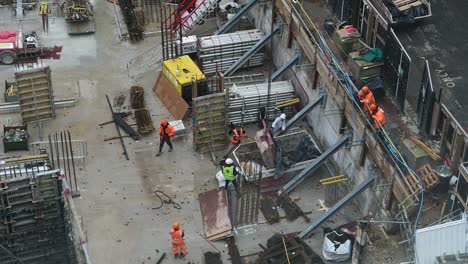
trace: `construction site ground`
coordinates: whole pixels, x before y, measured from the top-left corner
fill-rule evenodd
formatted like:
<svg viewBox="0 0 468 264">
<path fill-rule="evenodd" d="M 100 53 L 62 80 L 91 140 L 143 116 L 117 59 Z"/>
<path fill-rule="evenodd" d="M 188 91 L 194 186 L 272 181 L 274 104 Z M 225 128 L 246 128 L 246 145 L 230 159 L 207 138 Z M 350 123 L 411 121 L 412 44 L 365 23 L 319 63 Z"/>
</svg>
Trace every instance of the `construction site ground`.
<svg viewBox="0 0 468 264">
<path fill-rule="evenodd" d="M 162 263 L 203 263 L 203 252 L 216 251 L 203 237 L 203 229 L 198 200 L 198 194 L 217 187 L 218 183 L 215 177 L 217 170 L 209 156 L 197 153 L 193 150 L 190 126 L 186 135 L 174 140 L 174 151 L 168 154 L 166 146 L 161 157 L 155 157 L 159 141 L 155 133 L 148 134 L 138 141 L 128 138 L 124 138 L 130 160 L 125 160 L 119 140 L 105 142 L 103 138 L 117 136 L 115 126 L 111 124 L 101 127 L 97 124 L 112 120 L 111 114 L 106 101 L 106 93 L 112 101 L 115 96 L 126 94 L 126 101 L 121 111 L 128 111 L 130 85 L 144 86 L 146 102 L 156 128 L 161 119 L 173 119 L 151 90 L 156 79 L 155 71 L 149 72 L 134 80 L 128 77 L 126 65 L 129 60 L 146 48 L 160 41 L 156 36 L 137 43 L 121 42 L 115 26 L 112 5 L 106 1 L 96 1 L 95 6 L 96 35 L 67 36 L 65 22 L 61 17 L 50 22 L 48 35 L 42 34 L 39 23 L 32 21 L 23 21 L 23 31 L 38 30 L 44 44 L 64 46 L 61 59 L 44 61 L 44 65 L 51 66 L 55 99 L 75 98 L 79 101 L 74 107 L 56 110 L 57 118 L 43 122 L 41 134 L 44 140 L 51 133 L 69 129 L 73 138 L 86 140 L 88 145 L 88 155 L 85 165 L 79 171 L 78 178 L 81 195 L 74 199 L 87 234 L 89 249 L 93 263 L 155 263 L 165 251 L 169 259 Z M 308 224 L 301 217 L 292 223 L 284 219 L 270 227 L 261 216 L 259 225 L 239 229 L 236 242 L 242 256 L 259 252 L 258 243 L 266 244 L 266 240 L 276 232 L 290 233 L 302 231 Z M 333 176 L 323 167 L 290 194 L 300 198 L 297 203 L 305 212 L 310 211 L 309 218 L 314 222 L 323 212 L 320 201 L 324 199 L 324 189 L 319 185 L 318 179 Z M 386 237 L 378 227 L 370 236 L 373 243 L 370 249 L 374 254 L 383 258 L 371 263 L 396 263 L 403 260 L 404 251 L 398 244 L 399 237 Z M 180 221 L 185 231 L 188 253 L 184 260 L 172 260 L 169 229 L 175 220 Z M 332 228 L 359 218 L 357 205 L 349 203 L 324 225 Z M 160 201 L 153 193 L 157 190 L 163 191 L 182 207 L 179 211 L 170 204 L 164 204 L 159 210 Z M 322 229 L 318 229 L 312 237 L 306 240 L 320 256 L 323 240 Z M 0 115 L 2 124 L 16 124 L 21 122 L 20 114 Z M 15 67 L 1 65 L 0 70 L 0 79 L 13 79 Z M 226 243 L 221 241 L 212 243 L 222 254 L 224 263 L 229 263 Z M 29 128 L 30 142 L 41 140 L 38 126 L 31 124 Z M 17 29 L 17 23 L 2 23 L 0 30 Z M 1 153 L 1 157 L 22 155 L 28 152 Z M 391 246 L 385 241 L 393 241 Z"/>
</svg>

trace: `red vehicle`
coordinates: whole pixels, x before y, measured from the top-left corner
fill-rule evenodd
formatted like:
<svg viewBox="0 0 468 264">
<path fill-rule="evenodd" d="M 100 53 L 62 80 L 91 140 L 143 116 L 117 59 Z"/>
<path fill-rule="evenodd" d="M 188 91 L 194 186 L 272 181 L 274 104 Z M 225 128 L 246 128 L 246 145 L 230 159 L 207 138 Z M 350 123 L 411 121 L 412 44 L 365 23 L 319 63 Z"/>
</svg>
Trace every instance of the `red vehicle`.
<svg viewBox="0 0 468 264">
<path fill-rule="evenodd" d="M 36 57 L 41 55 L 41 49 L 39 46 L 38 38 L 35 32 L 29 32 L 24 36 L 20 30 L 19 32 L 13 31 L 0 31 L 0 64 L 13 64 L 18 59 L 26 57 Z"/>
</svg>

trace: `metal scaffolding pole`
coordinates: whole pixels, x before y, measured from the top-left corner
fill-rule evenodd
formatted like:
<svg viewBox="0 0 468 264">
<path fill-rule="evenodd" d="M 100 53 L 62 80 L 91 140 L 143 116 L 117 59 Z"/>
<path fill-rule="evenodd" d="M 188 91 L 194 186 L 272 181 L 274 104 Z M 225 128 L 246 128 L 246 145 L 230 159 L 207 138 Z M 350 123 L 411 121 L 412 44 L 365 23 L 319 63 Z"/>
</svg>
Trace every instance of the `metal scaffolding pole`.
<svg viewBox="0 0 468 264">
<path fill-rule="evenodd" d="M 297 186 L 317 169 L 326 159 L 332 155 L 342 147 L 351 137 L 350 135 L 346 135 L 333 145 L 330 147 L 323 153 L 312 162 L 297 175 L 292 179 L 284 186 L 280 190 L 276 191 L 278 196 L 284 193 L 289 193 Z"/>
</svg>

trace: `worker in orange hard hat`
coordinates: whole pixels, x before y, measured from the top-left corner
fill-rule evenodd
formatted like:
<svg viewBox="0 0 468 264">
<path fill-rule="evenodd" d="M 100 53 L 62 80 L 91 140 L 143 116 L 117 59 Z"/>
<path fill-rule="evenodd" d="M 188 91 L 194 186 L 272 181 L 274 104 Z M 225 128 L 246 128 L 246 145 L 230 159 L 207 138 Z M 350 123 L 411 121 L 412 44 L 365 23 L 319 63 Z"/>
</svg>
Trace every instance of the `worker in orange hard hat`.
<svg viewBox="0 0 468 264">
<path fill-rule="evenodd" d="M 374 104 L 372 104 L 371 106 L 370 104 L 370 109 L 371 115 L 374 121 L 374 125 L 376 129 L 380 129 L 381 128 L 385 125 L 386 121 L 385 114 L 382 108 L 378 107 Z"/>
<path fill-rule="evenodd" d="M 183 257 L 185 256 L 186 252 L 186 248 L 184 238 L 184 232 L 180 227 L 180 223 L 178 222 L 174 222 L 172 227 L 170 230 L 170 232 L 172 240 L 171 242 L 172 246 L 172 251 L 175 257 L 177 258 L 179 254 Z"/>
<path fill-rule="evenodd" d="M 160 142 L 159 151 L 156 155 L 156 156 L 160 156 L 165 142 L 166 143 L 170 146 L 169 152 L 173 151 L 173 146 L 170 138 L 175 136 L 176 132 L 175 133 L 175 128 L 171 125 L 169 123 L 166 119 L 163 119 L 160 126 L 159 130 Z"/>
<path fill-rule="evenodd" d="M 366 112 L 370 113 L 370 109 L 369 109 L 371 105 L 376 103 L 374 96 L 371 90 L 366 86 L 365 86 L 361 88 L 361 89 L 358 93 L 358 97 L 360 101 L 363 105 L 364 109 Z"/>
</svg>

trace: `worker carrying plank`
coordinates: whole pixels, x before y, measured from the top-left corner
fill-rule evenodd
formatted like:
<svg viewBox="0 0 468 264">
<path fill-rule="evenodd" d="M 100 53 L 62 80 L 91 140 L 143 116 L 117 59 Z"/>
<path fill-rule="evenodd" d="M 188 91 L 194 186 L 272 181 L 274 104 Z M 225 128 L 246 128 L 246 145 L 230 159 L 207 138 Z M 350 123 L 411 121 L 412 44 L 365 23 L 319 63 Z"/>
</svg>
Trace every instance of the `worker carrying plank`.
<svg viewBox="0 0 468 264">
<path fill-rule="evenodd" d="M 286 116 L 283 112 L 279 117 L 278 116 L 272 124 L 272 129 L 274 134 L 276 134 L 280 132 L 280 131 L 283 132 L 286 130 Z"/>
<path fill-rule="evenodd" d="M 230 127 L 230 132 L 229 134 L 231 135 L 230 139 L 230 143 L 231 143 L 224 156 L 224 158 L 227 158 L 229 155 L 234 149 L 234 148 L 240 144 L 243 138 L 248 138 L 248 135 L 244 128 L 240 126 L 235 126 L 231 124 Z"/>
<path fill-rule="evenodd" d="M 163 119 L 160 126 L 159 130 L 160 142 L 159 151 L 156 155 L 156 156 L 160 156 L 162 152 L 162 149 L 165 142 L 170 147 L 169 152 L 173 151 L 173 146 L 170 138 L 175 136 L 176 132 L 174 127 L 168 123 L 167 119 Z"/>
<path fill-rule="evenodd" d="M 182 257 L 184 257 L 186 253 L 186 249 L 184 237 L 184 232 L 180 227 L 180 223 L 178 222 L 174 222 L 172 228 L 170 229 L 172 249 L 174 256 L 176 259 L 179 255 Z"/>
<path fill-rule="evenodd" d="M 362 104 L 365 112 L 370 113 L 370 109 L 369 109 L 371 105 L 376 103 L 373 93 L 369 88 L 368 86 L 365 86 L 361 88 L 358 93 L 358 98 Z"/>
<path fill-rule="evenodd" d="M 385 125 L 386 121 L 385 114 L 382 108 L 378 107 L 374 104 L 370 105 L 370 112 L 372 117 L 374 121 L 374 125 L 376 129 L 380 129 Z"/>
</svg>

